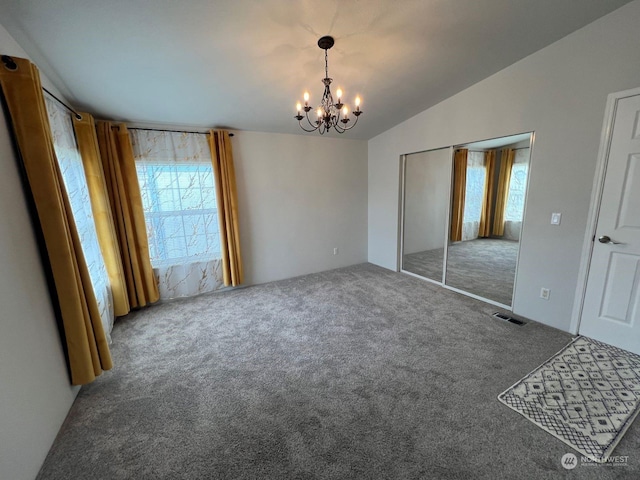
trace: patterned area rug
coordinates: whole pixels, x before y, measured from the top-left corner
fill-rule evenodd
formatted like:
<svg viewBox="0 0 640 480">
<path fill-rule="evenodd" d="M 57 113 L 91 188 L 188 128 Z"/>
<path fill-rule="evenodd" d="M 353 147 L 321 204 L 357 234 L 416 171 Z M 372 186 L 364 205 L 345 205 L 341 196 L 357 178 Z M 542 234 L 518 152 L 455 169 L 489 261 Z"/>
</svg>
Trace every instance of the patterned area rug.
<svg viewBox="0 0 640 480">
<path fill-rule="evenodd" d="M 500 401 L 579 452 L 598 462 L 605 462 L 637 415 L 640 408 L 640 356 L 612 346 L 584 337 L 578 337 L 557 354 L 497 397 Z"/>
</svg>

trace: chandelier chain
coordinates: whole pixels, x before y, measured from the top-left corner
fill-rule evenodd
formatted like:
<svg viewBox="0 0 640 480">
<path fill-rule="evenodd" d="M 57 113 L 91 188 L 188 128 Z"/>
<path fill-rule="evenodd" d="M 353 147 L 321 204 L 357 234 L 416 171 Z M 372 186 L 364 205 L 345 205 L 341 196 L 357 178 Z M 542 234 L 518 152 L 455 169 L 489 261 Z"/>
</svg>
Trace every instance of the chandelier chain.
<svg viewBox="0 0 640 480">
<path fill-rule="evenodd" d="M 329 50 L 325 49 L 325 78 L 328 78 L 328 51 Z"/>
</svg>

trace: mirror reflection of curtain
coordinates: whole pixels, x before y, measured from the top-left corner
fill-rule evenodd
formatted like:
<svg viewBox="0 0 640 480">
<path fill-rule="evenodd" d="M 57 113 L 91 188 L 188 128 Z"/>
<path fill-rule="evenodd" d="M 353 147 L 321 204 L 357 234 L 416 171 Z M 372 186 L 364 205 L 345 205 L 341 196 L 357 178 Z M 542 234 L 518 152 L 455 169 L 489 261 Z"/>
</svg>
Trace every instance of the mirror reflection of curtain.
<svg viewBox="0 0 640 480">
<path fill-rule="evenodd" d="M 452 192 L 452 204 L 451 227 L 450 237 L 451 241 L 461 241 L 463 234 L 463 221 L 465 209 L 465 200 L 466 178 L 468 149 L 457 149 L 454 155 L 454 172 L 453 176 L 454 180 Z"/>
<path fill-rule="evenodd" d="M 501 156 L 500 169 L 496 199 L 495 215 L 493 227 L 493 235 L 498 236 L 503 236 L 504 234 L 506 206 L 507 204 L 511 174 L 515 154 L 515 150 L 506 148 L 502 150 Z"/>
<path fill-rule="evenodd" d="M 519 240 L 522 225 L 524 210 L 524 205 L 527 181 L 530 149 L 516 149 L 510 178 L 504 218 L 504 233 L 503 238 L 510 240 Z"/>
<path fill-rule="evenodd" d="M 494 192 L 494 180 L 496 161 L 496 150 L 491 150 L 484 152 L 484 162 L 486 171 L 485 180 L 484 198 L 481 215 L 479 227 L 478 237 L 491 237 L 491 225 L 494 214 L 493 208 Z"/>
<path fill-rule="evenodd" d="M 479 230 L 485 199 L 486 185 L 487 177 L 484 156 L 484 152 L 468 151 L 467 160 L 465 194 L 465 202 L 463 220 L 462 242 L 478 238 Z"/>
</svg>

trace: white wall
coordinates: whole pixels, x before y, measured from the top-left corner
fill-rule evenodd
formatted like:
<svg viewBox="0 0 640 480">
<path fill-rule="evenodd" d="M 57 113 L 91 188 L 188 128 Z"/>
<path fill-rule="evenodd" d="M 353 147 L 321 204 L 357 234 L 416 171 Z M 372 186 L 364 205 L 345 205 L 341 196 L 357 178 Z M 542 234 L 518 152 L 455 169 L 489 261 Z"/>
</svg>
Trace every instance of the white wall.
<svg viewBox="0 0 640 480">
<path fill-rule="evenodd" d="M 565 330 L 569 329 L 602 124 L 607 94 L 640 86 L 640 49 L 638 45 L 638 25 L 640 21 L 640 0 L 636 0 L 479 83 L 387 131 L 369 141 L 369 212 L 368 217 L 369 261 L 393 270 L 397 269 L 398 184 L 398 159 L 400 154 L 535 130 L 536 139 L 532 152 L 530 185 L 513 311 L 517 314 Z M 549 224 L 551 212 L 562 212 L 562 225 L 553 227 Z M 551 298 L 547 301 L 539 298 L 540 287 L 551 288 Z"/>
<path fill-rule="evenodd" d="M 238 187 L 241 245 L 244 262 L 246 284 L 256 284 L 359 263 L 367 262 L 367 141 L 304 135 L 291 135 L 240 131 L 235 133 L 232 142 Z M 332 254 L 335 247 L 340 251 L 338 255 Z"/>
<path fill-rule="evenodd" d="M 27 209 L 9 133 L 4 116 L 0 116 L 0 231 L 0 478 L 16 480 L 34 479 L 79 389 L 70 386 L 60 340 L 45 279 Z M 0 24 L 0 53 L 23 57 L 27 56 Z"/>
</svg>

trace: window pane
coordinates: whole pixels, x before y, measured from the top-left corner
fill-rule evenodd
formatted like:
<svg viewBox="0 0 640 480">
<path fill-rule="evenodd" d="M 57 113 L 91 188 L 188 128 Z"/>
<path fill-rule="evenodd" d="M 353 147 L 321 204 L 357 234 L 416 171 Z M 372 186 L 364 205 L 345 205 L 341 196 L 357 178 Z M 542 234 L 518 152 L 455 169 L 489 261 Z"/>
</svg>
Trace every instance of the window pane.
<svg viewBox="0 0 640 480">
<path fill-rule="evenodd" d="M 156 189 L 152 187 L 149 191 L 150 197 L 154 198 L 155 206 L 150 204 L 147 211 L 154 212 L 167 212 L 180 211 L 181 209 L 180 201 L 178 193 L 175 189 L 168 188 L 160 189 Z"/>
<path fill-rule="evenodd" d="M 46 95 L 45 102 L 52 134 L 54 148 L 71 208 L 74 221 L 88 269 L 91 282 L 96 298 L 105 333 L 109 340 L 114 318 L 111 288 L 108 276 L 98 241 L 88 188 L 81 157 L 76 142 L 70 114 Z"/>
<path fill-rule="evenodd" d="M 141 191 L 149 240 L 152 266 L 164 266 L 220 258 L 219 237 L 213 169 L 207 140 L 204 135 L 169 132 L 154 132 L 130 129 Z"/>
<path fill-rule="evenodd" d="M 509 188 L 506 210 L 505 211 L 505 221 L 522 221 L 523 219 L 525 196 L 528 171 L 528 163 L 514 163 L 511 174 Z"/>
<path fill-rule="evenodd" d="M 195 186 L 185 190 L 181 189 L 180 193 L 181 197 L 181 205 L 183 210 L 199 210 L 205 208 L 202 202 L 202 194 L 199 186 Z"/>
<path fill-rule="evenodd" d="M 464 216 L 463 221 L 464 223 L 469 222 L 480 221 L 484 191 L 485 176 L 486 172 L 484 168 L 472 168 L 467 170 Z"/>
<path fill-rule="evenodd" d="M 204 205 L 216 205 L 215 191 L 213 187 L 209 188 L 208 187 L 206 188 L 202 188 L 201 193 L 202 197 L 202 201 Z"/>
</svg>

